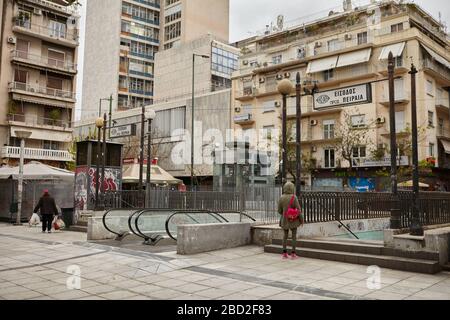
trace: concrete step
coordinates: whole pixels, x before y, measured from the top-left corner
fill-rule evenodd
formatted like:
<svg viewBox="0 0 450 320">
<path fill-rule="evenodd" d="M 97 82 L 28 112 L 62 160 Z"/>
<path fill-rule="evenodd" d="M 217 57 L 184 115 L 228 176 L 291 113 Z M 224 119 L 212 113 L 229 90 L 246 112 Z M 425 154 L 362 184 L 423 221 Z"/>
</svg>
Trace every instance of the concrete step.
<svg viewBox="0 0 450 320">
<path fill-rule="evenodd" d="M 76 225 L 81 226 L 86 226 L 87 228 L 88 223 L 87 219 L 86 221 L 82 220 L 78 220 Z"/>
<path fill-rule="evenodd" d="M 298 248 L 296 251 L 299 256 L 309 258 L 334 261 L 371 266 L 374 265 L 384 268 L 413 272 L 429 274 L 435 274 L 441 271 L 441 267 L 438 261 L 433 261 L 427 260 L 388 256 L 357 253 L 327 250 L 311 248 Z M 267 245 L 265 248 L 265 252 L 270 253 L 282 254 L 282 246 L 278 245 Z"/>
<path fill-rule="evenodd" d="M 356 240 L 351 242 L 347 241 L 343 242 L 338 241 L 316 240 L 307 240 L 299 239 L 297 242 L 297 247 L 317 249 L 342 252 L 357 253 L 375 255 L 390 256 L 414 259 L 435 261 L 439 261 L 439 254 L 437 253 L 421 251 L 407 251 L 391 248 L 387 248 L 382 245 L 364 243 Z M 278 245 L 282 245 L 282 239 L 274 239 L 271 244 Z M 292 241 L 288 239 L 288 245 L 292 246 Z"/>
<path fill-rule="evenodd" d="M 68 231 L 81 232 L 87 233 L 87 226 L 77 225 L 73 225 L 69 227 Z"/>
<path fill-rule="evenodd" d="M 443 266 L 442 267 L 443 270 L 446 271 L 450 271 L 450 263 L 448 264 L 447 264 Z"/>
</svg>

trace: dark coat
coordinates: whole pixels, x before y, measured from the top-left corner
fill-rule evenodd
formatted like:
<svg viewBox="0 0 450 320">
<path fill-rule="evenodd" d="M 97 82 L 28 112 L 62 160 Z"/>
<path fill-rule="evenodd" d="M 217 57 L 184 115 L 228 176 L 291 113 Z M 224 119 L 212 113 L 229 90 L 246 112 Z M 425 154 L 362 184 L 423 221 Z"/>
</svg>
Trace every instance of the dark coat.
<svg viewBox="0 0 450 320">
<path fill-rule="evenodd" d="M 33 212 L 36 213 L 40 210 L 41 215 L 59 215 L 58 211 L 54 198 L 53 198 L 49 195 L 45 195 L 40 198 L 40 199 Z"/>
<path fill-rule="evenodd" d="M 283 190 L 283 194 L 278 203 L 278 213 L 281 215 L 280 220 L 280 227 L 285 230 L 294 229 L 298 228 L 303 223 L 301 214 L 298 220 L 294 221 L 290 221 L 284 217 L 285 212 L 287 212 L 290 202 L 293 196 L 295 197 L 293 202 L 292 207 L 300 210 L 300 205 L 298 200 L 295 194 L 295 187 L 290 181 L 284 185 Z"/>
</svg>

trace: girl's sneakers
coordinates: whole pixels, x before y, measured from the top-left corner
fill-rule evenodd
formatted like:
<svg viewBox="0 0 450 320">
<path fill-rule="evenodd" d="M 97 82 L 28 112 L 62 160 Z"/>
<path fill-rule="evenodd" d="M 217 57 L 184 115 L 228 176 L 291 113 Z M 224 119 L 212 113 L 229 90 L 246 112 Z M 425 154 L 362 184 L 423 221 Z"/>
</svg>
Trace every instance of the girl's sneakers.
<svg viewBox="0 0 450 320">
<path fill-rule="evenodd" d="M 288 259 L 289 258 L 287 253 L 283 253 L 282 255 L 282 259 Z"/>
<path fill-rule="evenodd" d="M 291 259 L 294 260 L 298 259 L 299 258 L 295 252 L 291 254 Z"/>
</svg>

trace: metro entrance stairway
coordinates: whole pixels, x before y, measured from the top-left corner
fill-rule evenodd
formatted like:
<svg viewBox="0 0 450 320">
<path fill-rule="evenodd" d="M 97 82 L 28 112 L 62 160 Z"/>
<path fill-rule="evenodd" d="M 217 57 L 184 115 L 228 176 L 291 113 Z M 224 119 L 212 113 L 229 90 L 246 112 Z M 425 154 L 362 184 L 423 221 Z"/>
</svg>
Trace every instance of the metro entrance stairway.
<svg viewBox="0 0 450 320">
<path fill-rule="evenodd" d="M 408 252 L 390 248 L 387 248 L 380 244 L 372 244 L 367 242 L 355 241 L 311 240 L 298 240 L 296 252 L 298 256 L 308 258 L 336 261 L 370 266 L 375 265 L 384 268 L 413 272 L 429 274 L 434 274 L 439 273 L 442 269 L 439 263 L 439 256 L 437 253 L 423 252 Z M 273 253 L 282 254 L 282 239 L 274 239 L 271 245 L 265 245 L 265 253 Z M 288 251 L 293 247 L 290 239 L 288 242 Z"/>
</svg>

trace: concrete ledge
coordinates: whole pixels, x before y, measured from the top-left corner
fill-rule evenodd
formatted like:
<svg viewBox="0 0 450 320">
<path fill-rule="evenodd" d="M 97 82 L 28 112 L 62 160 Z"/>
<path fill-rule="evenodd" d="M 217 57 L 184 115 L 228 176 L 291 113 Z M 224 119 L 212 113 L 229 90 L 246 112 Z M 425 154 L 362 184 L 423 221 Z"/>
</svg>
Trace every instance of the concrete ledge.
<svg viewBox="0 0 450 320">
<path fill-rule="evenodd" d="M 302 227 L 298 229 L 298 237 L 305 239 L 323 238 L 340 235 L 349 234 L 337 221 L 331 221 L 332 222 L 314 223 L 306 224 Z M 262 226 L 254 226 L 252 229 L 252 244 L 263 246 L 271 244 L 274 239 L 283 239 L 283 230 L 277 225 L 266 225 Z M 384 230 L 390 227 L 390 218 L 380 218 L 378 219 L 373 219 L 351 220 L 344 221 L 342 222 L 351 229 L 353 233 Z"/>
<path fill-rule="evenodd" d="M 248 245 L 251 243 L 251 231 L 252 223 L 226 223 L 224 224 L 206 224 L 184 225 L 178 226 L 177 243 L 177 253 L 181 255 L 187 255 L 225 249 Z"/>
<path fill-rule="evenodd" d="M 102 212 L 94 212 L 89 218 L 88 216 L 87 236 L 87 240 L 89 241 L 106 240 L 115 239 L 116 235 L 111 233 L 107 230 L 104 228 L 102 219 L 104 213 Z"/>
</svg>

